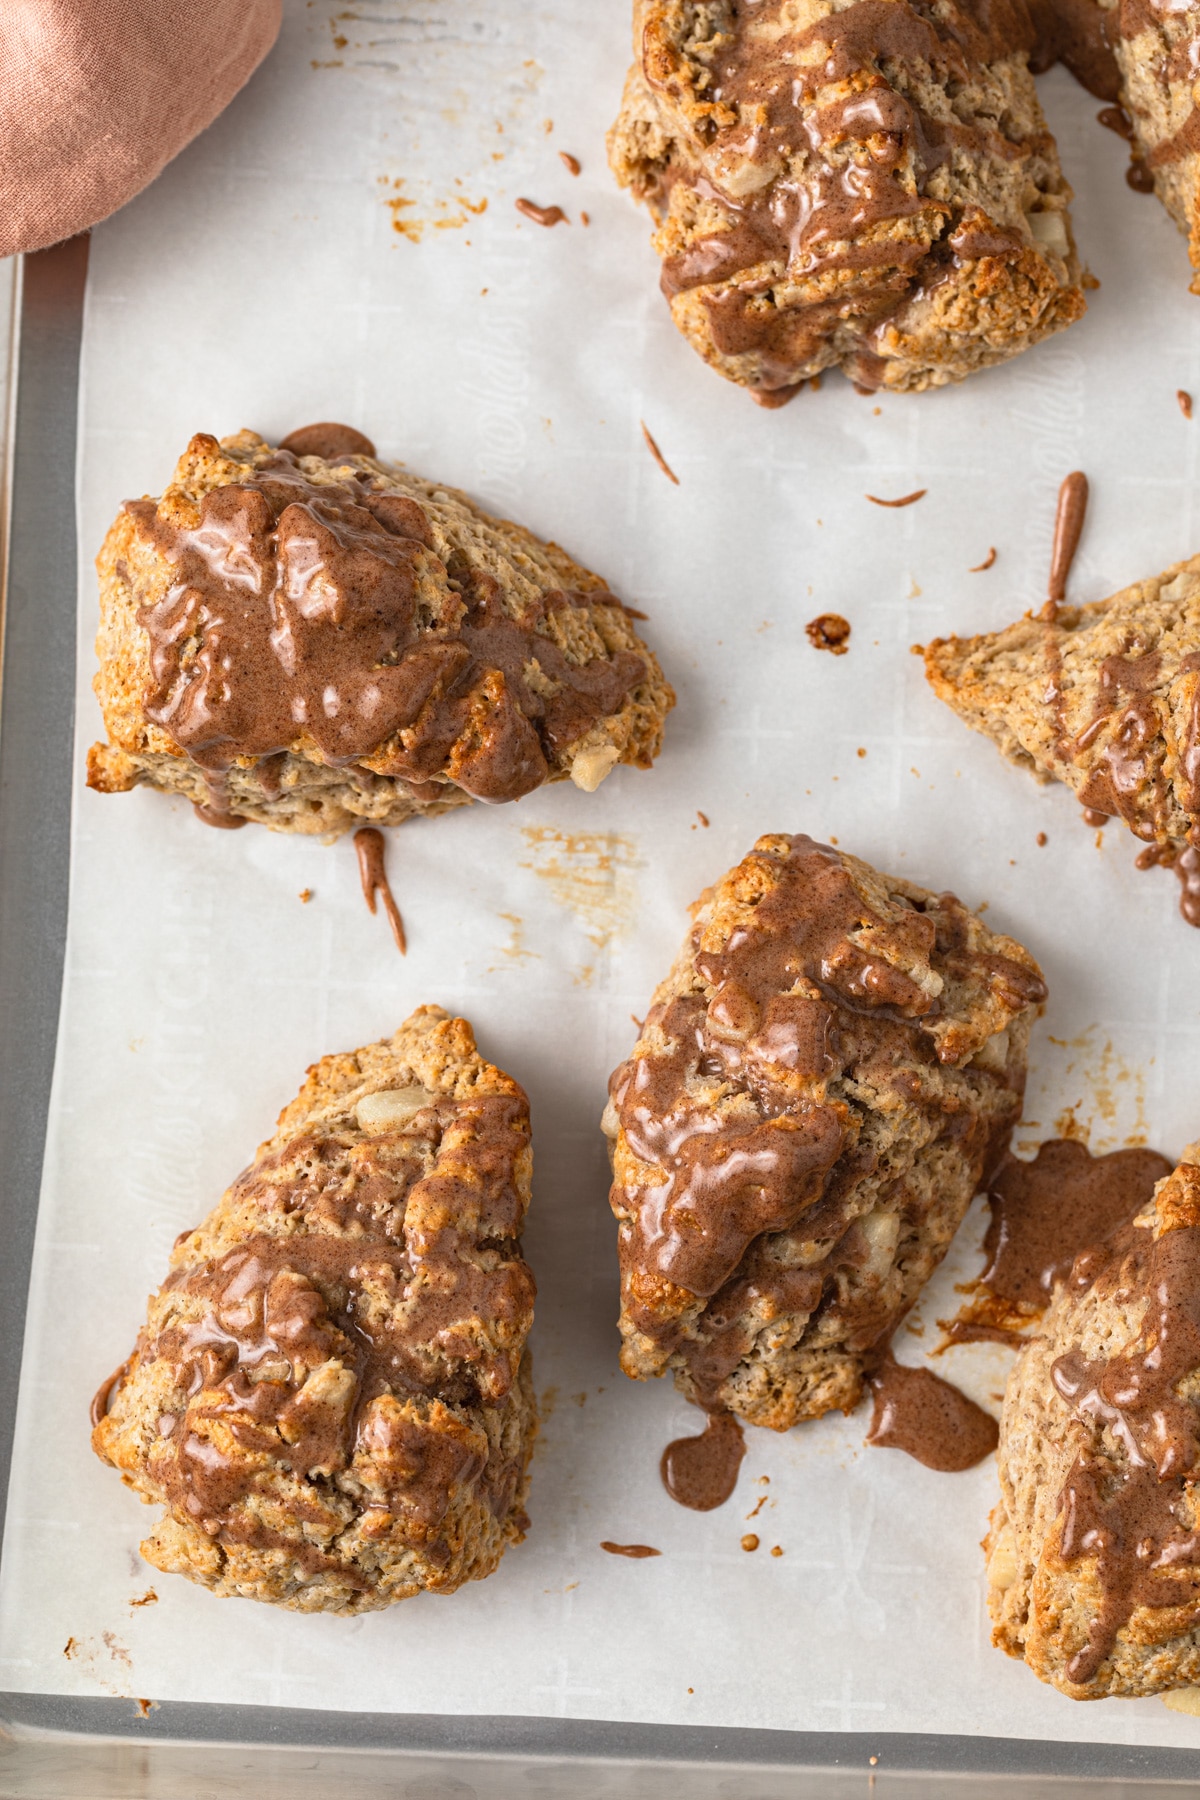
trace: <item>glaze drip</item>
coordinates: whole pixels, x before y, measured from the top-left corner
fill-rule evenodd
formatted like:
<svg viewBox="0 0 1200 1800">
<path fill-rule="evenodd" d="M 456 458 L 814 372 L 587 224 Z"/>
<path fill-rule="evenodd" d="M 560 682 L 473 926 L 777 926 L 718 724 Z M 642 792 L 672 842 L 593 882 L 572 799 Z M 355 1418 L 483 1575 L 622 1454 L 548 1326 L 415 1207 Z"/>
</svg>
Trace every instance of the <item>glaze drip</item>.
<svg viewBox="0 0 1200 1800">
<path fill-rule="evenodd" d="M 1055 1285 L 1067 1277 L 1077 1254 L 1108 1239 L 1149 1203 L 1157 1183 L 1171 1172 L 1172 1163 L 1151 1149 L 1131 1148 L 1095 1157 L 1077 1140 L 1053 1139 L 1040 1144 L 1032 1162 L 1008 1157 L 991 1181 L 987 1194 L 991 1217 L 984 1243 L 985 1266 L 970 1304 L 944 1326 L 949 1342 L 986 1340 L 1017 1343 L 1049 1304 Z"/>
<path fill-rule="evenodd" d="M 871 1446 L 899 1448 L 928 1468 L 941 1472 L 961 1472 L 974 1466 L 994 1451 L 998 1441 L 998 1422 L 953 1385 L 923 1368 L 899 1364 L 888 1352 L 869 1376 L 874 1401 L 872 1422 L 865 1442 Z"/>
<path fill-rule="evenodd" d="M 745 1451 L 744 1431 L 739 1421 L 728 1412 L 709 1415 L 702 1435 L 673 1440 L 663 1453 L 660 1466 L 663 1483 L 672 1498 L 689 1509 L 703 1511 L 713 1510 L 725 1503 L 734 1492 Z"/>
</svg>

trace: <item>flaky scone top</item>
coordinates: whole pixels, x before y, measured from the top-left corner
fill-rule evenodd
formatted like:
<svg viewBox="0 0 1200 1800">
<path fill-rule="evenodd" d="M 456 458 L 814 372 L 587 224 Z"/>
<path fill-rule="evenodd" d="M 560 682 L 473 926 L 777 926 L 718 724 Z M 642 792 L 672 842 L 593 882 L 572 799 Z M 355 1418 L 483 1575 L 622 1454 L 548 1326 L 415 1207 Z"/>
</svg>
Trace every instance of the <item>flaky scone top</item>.
<svg viewBox="0 0 1200 1800">
<path fill-rule="evenodd" d="M 1028 615 L 1001 632 L 933 641 L 924 651 L 927 676 L 936 693 L 974 729 L 993 739 L 1006 757 L 1044 780 L 1056 779 L 1070 786 L 1089 810 L 1121 818 L 1140 839 L 1178 854 L 1186 849 L 1200 821 L 1200 555 L 1102 601 L 1079 607 L 1060 607 L 1053 621 Z"/>
<path fill-rule="evenodd" d="M 1025 62 L 1034 34 L 1022 0 L 984 10 L 944 0 L 930 6 L 902 0 L 773 0 L 751 7 L 728 0 L 635 0 L 634 64 L 608 145 L 614 173 L 655 216 L 663 285 L 676 324 L 707 362 L 767 404 L 777 404 L 826 368 L 838 367 L 865 388 L 920 389 L 950 381 L 1015 354 L 1078 318 L 1085 308 L 1067 209 L 1070 195 Z"/>
<path fill-rule="evenodd" d="M 131 1356 L 97 1395 L 93 1446 L 144 1500 L 167 1508 L 141 1549 L 148 1562 L 214 1589 L 308 1611 L 355 1612 L 380 1608 L 424 1589 L 446 1592 L 490 1572 L 527 1526 L 523 1505 L 536 1418 L 525 1347 L 535 1288 L 519 1245 L 532 1179 L 528 1103 L 519 1085 L 480 1058 L 467 1022 L 424 1006 L 389 1040 L 317 1063 L 270 1138 L 201 1225 L 181 1237 Z"/>
<path fill-rule="evenodd" d="M 518 525 L 490 518 L 464 496 L 366 454 L 296 456 L 247 431 L 219 443 L 203 433 L 192 439 L 162 499 L 126 502 L 100 552 L 99 696 L 110 741 L 89 753 L 89 784 L 110 793 L 144 782 L 187 794 L 212 821 L 258 819 L 279 829 L 327 833 L 365 822 L 388 824 L 476 799 L 513 800 L 548 780 L 569 778 L 590 791 L 621 761 L 647 767 L 657 752 L 673 695 L 626 609 L 595 575 Z"/>
<path fill-rule="evenodd" d="M 887 1337 L 943 1254 L 986 1168 L 1003 1151 L 1020 1111 L 1028 1031 L 1046 993 L 1037 965 L 1023 946 L 991 932 L 957 900 L 878 873 L 856 858 L 803 837 L 762 837 L 750 854 L 697 902 L 694 926 L 673 969 L 657 990 L 632 1056 L 613 1073 L 605 1122 L 613 1153 L 612 1207 L 620 1223 L 622 1365 L 635 1378 L 672 1372 L 689 1397 L 777 1428 L 859 1400 L 867 1354 Z"/>
<path fill-rule="evenodd" d="M 1150 1695 L 1200 1683 L 1200 1514 L 1196 1486 L 1200 1454 L 1200 1167 L 1185 1159 L 1156 1189 L 1153 1205 L 1111 1241 L 1081 1255 L 1010 1375 L 1004 1404 L 998 1458 L 1002 1494 L 985 1544 L 994 1642 L 1059 1690 L 1077 1699 Z"/>
</svg>

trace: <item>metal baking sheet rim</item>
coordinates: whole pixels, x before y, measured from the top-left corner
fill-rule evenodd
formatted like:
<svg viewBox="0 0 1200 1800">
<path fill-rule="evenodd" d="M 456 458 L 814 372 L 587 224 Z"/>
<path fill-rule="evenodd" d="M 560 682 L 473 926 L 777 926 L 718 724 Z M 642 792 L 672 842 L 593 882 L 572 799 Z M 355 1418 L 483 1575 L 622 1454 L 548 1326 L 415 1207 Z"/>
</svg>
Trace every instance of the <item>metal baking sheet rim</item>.
<svg viewBox="0 0 1200 1800">
<path fill-rule="evenodd" d="M 942 1793 L 1005 1791 L 1048 1779 L 1056 1793 L 1134 1786 L 1146 1795 L 1200 1778 L 1200 1752 L 934 1734 L 830 1734 L 658 1726 L 534 1718 L 355 1714 L 178 1703 L 155 1704 L 144 1718 L 129 1700 L 0 1693 L 0 1797 L 128 1794 L 102 1779 L 130 1780 L 129 1747 L 142 1746 L 137 1792 L 196 1795 L 195 1781 L 232 1755 L 240 1775 L 287 1778 L 289 1794 L 320 1793 L 331 1772 L 322 1759 L 336 1752 L 341 1791 L 369 1793 L 407 1771 L 412 1795 L 467 1800 L 478 1791 L 469 1780 L 437 1784 L 438 1772 L 486 1778 L 489 1800 L 499 1800 L 512 1776 L 525 1794 L 530 1763 L 540 1766 L 540 1793 L 570 1795 L 586 1777 L 590 1791 L 665 1793 L 685 1774 L 690 1796 L 736 1794 L 738 1772 L 755 1772 L 755 1800 L 770 1800 L 766 1782 L 775 1775 L 790 1795 L 837 1792 L 870 1774 L 893 1794 L 934 1780 Z M 0 695 L 0 1131 L 11 1179 L 0 1191 L 0 1229 L 7 1252 L 0 1264 L 0 1495 L 7 1495 L 26 1303 L 56 1039 L 66 930 L 76 589 L 75 492 L 78 380 L 88 249 L 85 236 L 21 259 L 15 296 L 8 425 L 7 529 L 0 534 L 0 643 L 4 656 Z"/>
</svg>

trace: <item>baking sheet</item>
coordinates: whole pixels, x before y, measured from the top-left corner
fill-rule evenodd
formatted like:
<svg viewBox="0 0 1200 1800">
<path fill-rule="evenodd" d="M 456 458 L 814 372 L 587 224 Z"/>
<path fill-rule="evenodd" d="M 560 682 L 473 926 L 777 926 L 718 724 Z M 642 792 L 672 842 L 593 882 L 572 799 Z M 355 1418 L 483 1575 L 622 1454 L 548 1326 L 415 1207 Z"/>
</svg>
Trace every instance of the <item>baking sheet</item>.
<svg viewBox="0 0 1200 1800">
<path fill-rule="evenodd" d="M 951 1478 L 863 1445 L 864 1411 L 780 1436 L 754 1431 L 735 1500 L 709 1516 L 675 1508 L 656 1478 L 661 1447 L 696 1419 L 666 1384 L 635 1388 L 616 1370 L 616 1270 L 599 1115 L 606 1081 L 683 933 L 686 904 L 765 830 L 809 830 L 936 888 L 949 886 L 1035 950 L 1051 984 L 1020 1142 L 1050 1134 L 1069 1109 L 1096 1149 L 1145 1138 L 1172 1154 L 1199 1131 L 1190 1078 L 1200 1047 L 1200 939 L 1178 920 L 1171 877 L 1134 871 L 1132 839 L 1111 829 L 1099 847 L 1065 790 L 1038 790 L 932 700 L 908 645 L 939 632 L 1003 624 L 1043 594 L 1058 480 L 1082 465 L 1094 491 L 1072 593 L 1091 599 L 1197 549 L 1195 438 L 1174 397 L 1200 380 L 1183 242 L 1157 205 L 1125 187 L 1123 143 L 1094 124 L 1095 101 L 1055 72 L 1040 85 L 1077 196 L 1076 233 L 1101 286 L 1083 323 L 1012 365 L 937 396 L 863 399 L 838 378 L 771 415 L 704 370 L 666 321 L 645 219 L 610 184 L 602 144 L 626 64 L 626 17 L 569 0 L 516 10 L 439 0 L 341 10 L 289 0 L 280 47 L 224 118 L 92 241 L 81 404 L 79 728 L 67 968 L 0 1586 L 0 1679 L 15 1690 L 386 1711 L 510 1714 L 820 1730 L 929 1731 L 1169 1745 L 1200 1742 L 1200 1725 L 1151 1701 L 1072 1705 L 988 1646 L 979 1542 L 996 1486 L 990 1467 Z M 527 1250 L 540 1282 L 535 1369 L 548 1416 L 535 1464 L 530 1537 L 487 1582 L 359 1620 L 302 1617 L 211 1595 L 141 1564 L 135 1548 L 151 1517 L 89 1453 L 85 1409 L 99 1378 L 125 1354 L 176 1233 L 208 1210 L 318 1055 L 371 1040 L 429 999 L 469 1015 L 485 1052 L 525 1082 L 533 1103 L 537 1175 Z M 561 540 L 652 617 L 646 629 L 681 697 L 654 772 L 619 771 L 592 797 L 565 786 L 391 833 L 390 864 L 412 943 L 404 962 L 361 902 L 351 847 L 201 830 L 186 809 L 149 792 L 107 799 L 82 790 L 82 753 L 101 727 L 90 688 L 96 609 L 90 558 L 122 497 L 160 488 L 192 430 L 285 432 L 321 416 L 359 423 L 390 454 Z M 977 1264 L 978 1207 L 899 1348 L 919 1360 Z M 971 1345 L 934 1365 L 993 1407 L 1008 1353 Z M 852 620 L 851 653 L 837 660 L 810 648 L 803 624 L 828 609 Z M 543 231 L 514 211 L 516 197 L 563 204 L 572 223 Z M 654 1544 L 663 1555 L 634 1563 L 599 1551 L 600 1539 Z M 672 488 L 645 450 L 643 418 L 681 480 Z M 865 502 L 920 486 L 928 497 L 898 513 Z M 967 574 L 996 545 L 994 569 Z"/>
</svg>

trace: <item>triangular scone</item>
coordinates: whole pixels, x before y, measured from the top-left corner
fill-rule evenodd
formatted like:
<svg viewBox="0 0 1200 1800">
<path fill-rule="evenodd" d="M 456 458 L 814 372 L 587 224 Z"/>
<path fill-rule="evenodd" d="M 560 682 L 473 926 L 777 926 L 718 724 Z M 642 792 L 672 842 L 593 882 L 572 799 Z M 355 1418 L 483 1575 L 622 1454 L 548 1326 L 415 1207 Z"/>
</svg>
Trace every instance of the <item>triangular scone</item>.
<svg viewBox="0 0 1200 1800">
<path fill-rule="evenodd" d="M 778 1430 L 859 1401 L 866 1371 L 943 1256 L 983 1178 L 1002 1157 L 1021 1110 L 1029 1032 L 1047 992 L 1036 963 L 1022 945 L 993 932 L 950 893 L 935 894 L 809 838 L 769 835 L 697 901 L 692 929 L 671 972 L 657 990 L 633 1052 L 612 1076 L 603 1129 L 613 1142 L 612 1208 L 620 1223 L 622 1367 L 634 1379 L 671 1373 L 688 1399 Z"/>
<path fill-rule="evenodd" d="M 1006 757 L 1045 780 L 1056 779 L 1070 785 L 1086 808 L 1123 819 L 1137 837 L 1162 849 L 1165 861 L 1187 849 L 1200 821 L 1200 555 L 1104 600 L 1079 607 L 1060 607 L 1052 623 L 1028 614 L 1005 630 L 969 638 L 937 639 L 925 648 L 926 673 L 937 694 L 973 728 L 992 738 Z"/>
<path fill-rule="evenodd" d="M 180 1238 L 132 1354 L 95 1397 L 93 1447 L 146 1502 L 167 1508 L 141 1549 L 148 1562 L 214 1589 L 306 1611 L 358 1612 L 378 1609 L 426 1589 L 445 1593 L 491 1572 L 529 1525 L 523 1507 L 536 1421 L 527 1344 L 535 1287 L 519 1247 L 532 1179 L 528 1103 L 518 1084 L 479 1057 L 468 1022 L 424 1006 L 389 1040 L 319 1061 L 255 1158 L 200 1226 Z"/>
<path fill-rule="evenodd" d="M 1192 291 L 1200 294 L 1200 111 L 1196 100 L 1200 61 L 1200 5 L 1193 0 L 1158 5 L 1146 0 L 1098 0 L 1121 75 L 1121 101 L 1132 125 L 1136 150 L 1153 178 L 1155 191 L 1187 239 L 1193 271 Z"/>
<path fill-rule="evenodd" d="M 164 496 L 125 503 L 98 557 L 101 609 L 96 686 L 110 740 L 88 753 L 88 785 L 112 793 L 143 783 L 191 798 L 208 824 L 262 822 L 276 829 L 328 835 L 366 823 L 389 825 L 479 799 L 498 803 L 567 777 L 589 792 L 620 762 L 650 766 L 674 697 L 627 608 L 560 548 L 483 512 L 466 497 L 364 453 L 298 456 L 247 431 L 222 441 L 194 436 Z"/>
<path fill-rule="evenodd" d="M 997 1453 L 1002 1492 L 986 1542 L 993 1641 L 1058 1689 L 1076 1699 L 1155 1694 L 1200 1683 L 1200 1508 L 1196 1488 L 1200 1451 L 1200 1168 L 1184 1161 L 1157 1186 L 1153 1205 L 1107 1245 L 1081 1254 L 1009 1376 Z"/>
<path fill-rule="evenodd" d="M 612 171 L 654 215 L 662 285 L 676 326 L 710 366 L 767 405 L 779 404 L 827 368 L 839 368 L 862 387 L 912 391 L 945 384 L 1014 355 L 1080 318 L 1086 307 L 1068 213 L 1070 193 L 1026 63 L 1034 35 L 1023 5 L 985 8 L 950 0 L 916 8 L 903 0 L 745 4 L 729 0 L 634 0 L 634 62 L 608 143 Z"/>
</svg>

